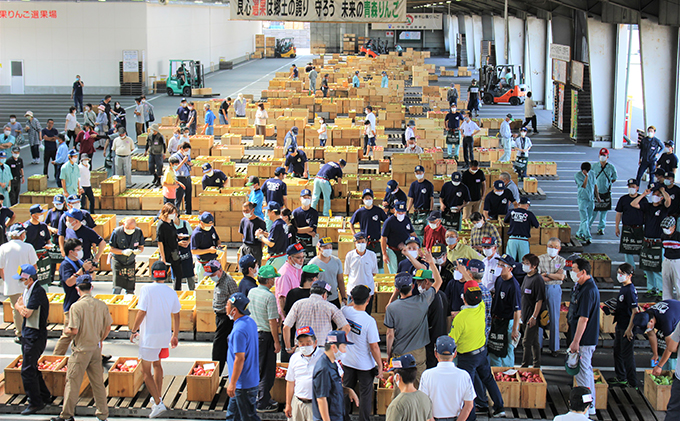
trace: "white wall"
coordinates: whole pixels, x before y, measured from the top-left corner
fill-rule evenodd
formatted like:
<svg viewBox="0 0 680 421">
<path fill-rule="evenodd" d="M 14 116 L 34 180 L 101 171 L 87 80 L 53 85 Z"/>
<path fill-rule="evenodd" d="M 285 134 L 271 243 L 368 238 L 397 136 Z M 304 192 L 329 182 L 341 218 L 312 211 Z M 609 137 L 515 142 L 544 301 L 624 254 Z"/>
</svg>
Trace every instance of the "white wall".
<svg viewBox="0 0 680 421">
<path fill-rule="evenodd" d="M 601 22 L 590 17 L 587 22 L 588 36 L 589 66 L 591 81 L 591 98 L 593 111 L 594 133 L 596 138 L 601 137 L 605 140 L 611 140 L 612 132 L 612 119 L 614 95 L 615 68 L 616 42 L 616 25 Z"/>
<path fill-rule="evenodd" d="M 474 33 L 474 45 L 473 43 L 474 51 L 474 65 L 473 67 L 478 69 L 481 68 L 481 42 L 483 38 L 483 30 L 482 19 L 480 15 L 472 15 L 472 25 Z"/>
<path fill-rule="evenodd" d="M 526 82 L 530 87 L 533 97 L 536 102 L 545 102 L 545 86 L 544 79 L 546 76 L 545 61 L 546 41 L 545 37 L 547 21 L 531 17 L 527 17 L 527 30 L 525 42 L 527 43 L 525 62 L 528 65 L 525 69 L 525 76 Z"/>
<path fill-rule="evenodd" d="M 505 29 L 505 25 L 504 20 L 502 16 L 493 16 L 493 22 L 494 40 L 496 56 L 496 64 L 509 64 L 505 58 L 505 48 L 506 44 Z"/>
<path fill-rule="evenodd" d="M 509 64 L 524 65 L 524 21 L 515 17 L 509 17 L 509 39 L 510 43 L 509 52 Z"/>
</svg>

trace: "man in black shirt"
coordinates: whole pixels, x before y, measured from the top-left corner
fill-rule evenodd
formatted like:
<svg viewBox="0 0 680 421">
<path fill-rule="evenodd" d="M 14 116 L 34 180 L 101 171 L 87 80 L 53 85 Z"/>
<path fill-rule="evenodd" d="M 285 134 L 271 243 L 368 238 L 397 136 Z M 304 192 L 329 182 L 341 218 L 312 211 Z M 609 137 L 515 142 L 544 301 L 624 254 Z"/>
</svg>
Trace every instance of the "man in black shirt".
<svg viewBox="0 0 680 421">
<path fill-rule="evenodd" d="M 300 178 L 308 178 L 308 160 L 306 155 L 304 151 L 298 149 L 294 146 L 290 146 L 288 150 L 288 154 L 285 161 L 285 165 L 288 169 L 288 173 L 293 175 L 293 177 Z"/>
<path fill-rule="evenodd" d="M 453 179 L 443 185 L 440 195 L 440 207 L 443 217 L 444 225 L 448 228 L 453 228 L 457 230 L 460 228 L 460 217 L 461 211 L 470 201 L 470 194 L 467 186 L 462 183 L 462 174 L 459 172 L 454 172 L 451 177 Z"/>
<path fill-rule="evenodd" d="M 220 170 L 214 169 L 210 163 L 207 162 L 202 165 L 203 174 L 202 183 L 203 189 L 210 187 L 215 187 L 222 188 L 227 180 L 226 174 Z"/>
<path fill-rule="evenodd" d="M 431 368 L 437 366 L 437 360 L 434 354 L 434 346 L 438 337 L 447 335 L 451 325 L 447 323 L 450 305 L 445 294 L 440 287 L 436 292 L 433 300 L 429 306 L 427 316 L 430 341 L 425 347 L 427 368 Z M 435 264 L 431 266 L 432 270 L 418 270 L 413 278 L 417 284 L 418 290 L 424 292 L 432 288 L 434 282 L 434 278 L 440 276 Z"/>
<path fill-rule="evenodd" d="M 238 292 L 240 292 L 247 296 L 248 292 L 252 289 L 257 287 L 257 282 L 255 278 L 258 276 L 259 262 L 251 255 L 242 255 L 239 261 L 239 266 L 240 270 L 243 275 L 243 279 L 238 283 Z"/>
<path fill-rule="evenodd" d="M 507 212 L 509 203 L 513 203 L 516 207 L 517 203 L 514 200 L 513 194 L 509 190 L 505 188 L 505 183 L 501 180 L 496 180 L 494 183 L 494 190 L 486 195 L 484 202 L 484 215 L 487 220 L 492 219 L 496 219 L 500 216 L 504 216 Z"/>
<path fill-rule="evenodd" d="M 468 219 L 472 213 L 480 211 L 481 200 L 486 194 L 486 178 L 484 172 L 479 169 L 479 162 L 473 159 L 470 163 L 470 168 L 463 172 L 462 175 L 461 182 L 469 189 L 470 201 L 463 210 L 463 219 Z"/>
<path fill-rule="evenodd" d="M 394 212 L 393 211 L 395 202 L 401 201 L 406 202 L 407 198 L 406 194 L 401 190 L 397 181 L 395 180 L 390 180 L 387 184 L 386 194 L 383 200 L 383 206 L 388 215 Z"/>
<path fill-rule="evenodd" d="M 666 172 L 672 172 L 674 175 L 678 166 L 678 159 L 674 152 L 674 142 L 671 140 L 667 140 L 665 144 L 667 151 L 659 158 L 657 162 L 657 166 L 661 168 Z"/>
<path fill-rule="evenodd" d="M 240 222 L 239 229 L 239 233 L 243 235 L 243 243 L 239 250 L 239 256 L 252 255 L 258 263 L 262 261 L 262 242 L 257 238 L 256 233 L 261 230 L 261 232 L 266 231 L 266 223 L 254 213 L 255 204 L 247 201 L 242 207 L 243 218 Z"/>
<path fill-rule="evenodd" d="M 663 300 L 674 299 L 680 298 L 680 234 L 676 229 L 676 218 L 672 216 L 668 216 L 662 220 L 661 226 L 663 233 L 661 237 L 663 244 L 664 252 L 664 256 L 662 264 L 662 270 Z"/>
<path fill-rule="evenodd" d="M 668 210 L 669 216 L 680 217 L 680 187 L 675 184 L 675 173 L 671 172 L 665 172 L 663 179 L 666 191 L 671 199 L 671 204 Z"/>
<path fill-rule="evenodd" d="M 635 267 L 634 256 L 639 254 L 642 247 L 644 234 L 643 230 L 644 218 L 644 214 L 642 210 L 631 206 L 631 202 L 637 198 L 638 194 L 638 186 L 636 180 L 633 178 L 628 180 L 628 193 L 620 198 L 617 203 L 616 208 L 615 235 L 620 238 L 619 252 L 623 254 L 625 262 Z M 623 229 L 618 228 L 623 222 Z M 646 198 L 641 200 L 646 202 Z"/>
<path fill-rule="evenodd" d="M 526 197 L 521 197 L 519 207 L 513 209 L 505 215 L 504 222 L 509 225 L 508 233 L 509 237 L 506 249 L 506 253 L 513 257 L 517 261 L 521 261 L 524 256 L 530 253 L 529 240 L 531 236 L 531 228 L 539 228 L 539 222 L 535 216 L 528 208 L 530 204 L 530 200 Z"/>
<path fill-rule="evenodd" d="M 455 103 L 453 103 L 450 110 L 445 117 L 445 128 L 447 132 L 446 141 L 448 157 L 458 160 L 460 144 L 460 124 L 464 117 L 457 111 L 457 107 Z M 451 153 L 455 146 L 455 154 Z"/>
<path fill-rule="evenodd" d="M 227 125 L 228 123 L 228 110 L 231 104 L 232 99 L 229 97 L 224 101 L 221 103 L 219 110 L 219 120 L 221 125 Z"/>
<path fill-rule="evenodd" d="M 80 75 L 77 75 L 72 87 L 71 97 L 74 101 L 74 105 L 80 114 L 83 114 L 83 90 L 84 84 L 81 79 Z"/>
<path fill-rule="evenodd" d="M 14 145 L 11 149 L 12 156 L 6 160 L 6 164 L 10 167 L 12 175 L 11 188 L 9 193 L 10 203 L 13 206 L 19 202 L 19 196 L 21 189 L 21 184 L 25 183 L 23 166 L 24 167 L 22 158 L 20 156 L 20 148 Z"/>
</svg>

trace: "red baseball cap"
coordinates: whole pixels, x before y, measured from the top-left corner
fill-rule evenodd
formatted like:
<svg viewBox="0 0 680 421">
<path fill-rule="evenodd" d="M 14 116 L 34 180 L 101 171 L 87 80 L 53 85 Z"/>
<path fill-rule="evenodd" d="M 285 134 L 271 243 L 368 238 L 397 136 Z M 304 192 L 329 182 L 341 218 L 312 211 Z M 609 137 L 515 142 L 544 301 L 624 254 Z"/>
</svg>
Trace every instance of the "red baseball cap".
<svg viewBox="0 0 680 421">
<path fill-rule="evenodd" d="M 474 291 L 481 291 L 481 290 L 478 283 L 476 281 L 472 280 L 468 281 L 464 284 L 464 292 L 468 292 L 469 290 Z"/>
<path fill-rule="evenodd" d="M 609 152 L 607 148 L 604 148 L 600 149 L 599 155 L 604 155 L 608 156 L 609 154 Z"/>
</svg>

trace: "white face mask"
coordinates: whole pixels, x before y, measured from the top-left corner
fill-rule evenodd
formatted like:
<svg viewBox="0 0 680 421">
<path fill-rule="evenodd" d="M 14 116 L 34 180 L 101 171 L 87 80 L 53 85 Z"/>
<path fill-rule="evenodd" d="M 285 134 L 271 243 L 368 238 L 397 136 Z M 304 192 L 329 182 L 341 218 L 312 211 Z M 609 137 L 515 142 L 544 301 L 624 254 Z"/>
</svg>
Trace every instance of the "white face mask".
<svg viewBox="0 0 680 421">
<path fill-rule="evenodd" d="M 366 207 L 371 207 L 373 204 L 373 199 L 366 199 L 362 201 Z"/>
<path fill-rule="evenodd" d="M 301 264 L 293 263 L 292 266 L 297 269 L 302 269 L 303 266 Z"/>
<path fill-rule="evenodd" d="M 498 191 L 494 190 L 494 193 L 499 196 L 500 196 L 505 192 L 503 191 Z"/>
<path fill-rule="evenodd" d="M 250 219 L 252 217 L 253 213 L 243 213 L 243 216 L 246 218 Z"/>
<path fill-rule="evenodd" d="M 436 264 L 439 265 L 443 265 L 446 261 L 446 255 L 435 260 Z"/>
<path fill-rule="evenodd" d="M 422 180 L 424 178 L 424 174 L 416 174 L 416 178 L 419 180 Z"/>
<path fill-rule="evenodd" d="M 310 200 L 312 199 L 301 199 L 301 202 L 302 206 L 310 206 L 312 201 Z"/>
<path fill-rule="evenodd" d="M 233 321 L 235 318 L 235 314 L 233 313 L 229 313 L 231 314 L 228 314 L 229 319 Z"/>
<path fill-rule="evenodd" d="M 471 170 L 473 169 L 468 170 L 473 174 L 475 174 L 478 170 L 479 169 Z"/>
<path fill-rule="evenodd" d="M 619 283 L 623 283 L 628 279 L 627 275 L 621 274 L 622 273 L 617 273 L 617 280 Z"/>
<path fill-rule="evenodd" d="M 483 220 L 478 222 L 474 223 L 474 227 L 478 229 L 480 229 L 484 224 Z"/>
<path fill-rule="evenodd" d="M 454 280 L 460 281 L 463 277 L 462 272 L 461 274 L 458 270 L 454 271 L 454 276 L 453 274 Z"/>
<path fill-rule="evenodd" d="M 342 360 L 344 358 L 345 354 L 346 353 L 340 352 L 339 351 L 335 353 L 335 359 L 338 360 Z"/>
<path fill-rule="evenodd" d="M 557 256 L 559 251 L 557 248 L 553 248 L 549 247 L 548 249 L 547 247 L 547 254 L 551 257 L 555 257 Z"/>
<path fill-rule="evenodd" d="M 490 257 L 494 255 L 495 254 L 495 250 L 492 248 L 483 248 L 483 252 L 486 257 Z"/>
<path fill-rule="evenodd" d="M 55 208 L 59 210 L 62 210 L 64 206 L 64 204 L 62 203 L 55 203 Z"/>
<path fill-rule="evenodd" d="M 79 260 L 83 259 L 84 255 L 84 251 L 82 249 L 76 252 L 76 259 Z"/>
<path fill-rule="evenodd" d="M 309 356 L 314 352 L 315 348 L 316 347 L 310 346 L 300 346 L 299 348 L 302 355 L 305 356 Z"/>
<path fill-rule="evenodd" d="M 664 234 L 667 235 L 671 235 L 673 231 L 672 230 L 668 228 L 664 228 L 663 231 Z"/>
<path fill-rule="evenodd" d="M 74 157 L 70 158 L 71 163 L 75 163 L 73 164 L 77 163 L 78 158 L 77 157 Z"/>
<path fill-rule="evenodd" d="M 434 230 L 438 228 L 437 224 L 429 222 L 428 225 L 432 230 Z"/>
<path fill-rule="evenodd" d="M 446 240 L 447 245 L 451 245 L 452 246 L 456 244 L 457 242 L 457 238 L 455 237 L 447 237 Z"/>
<path fill-rule="evenodd" d="M 212 225 L 205 225 L 201 227 L 204 231 L 210 231 L 212 229 Z"/>
<path fill-rule="evenodd" d="M 16 121 L 16 119 L 14 118 L 10 118 L 10 122 L 13 123 L 17 122 Z"/>
<path fill-rule="evenodd" d="M 124 229 L 124 231 L 126 235 L 130 235 L 134 234 L 135 230 L 136 229 Z"/>
<path fill-rule="evenodd" d="M 170 220 L 174 220 L 176 218 L 176 214 L 175 213 L 172 213 L 168 214 L 168 217 Z"/>
<path fill-rule="evenodd" d="M 637 193 L 637 189 L 635 188 L 628 188 L 628 194 L 631 195 L 635 195 Z"/>
<path fill-rule="evenodd" d="M 332 256 L 333 251 L 331 247 L 330 249 L 322 249 L 322 253 L 324 257 L 328 257 Z"/>
<path fill-rule="evenodd" d="M 600 156 L 599 159 L 599 161 L 603 163 L 604 162 L 606 162 L 607 158 L 606 156 Z"/>
<path fill-rule="evenodd" d="M 653 203 L 657 203 L 664 199 L 662 198 L 664 197 L 653 195 L 652 194 L 649 198 L 649 200 Z"/>
<path fill-rule="evenodd" d="M 6 130 L 8 131 L 4 131 L 4 135 L 6 136 L 10 136 L 11 132 L 12 131 Z"/>
<path fill-rule="evenodd" d="M 76 209 L 80 210 L 81 208 L 81 203 L 74 203 L 70 206 L 74 209 Z"/>
<path fill-rule="evenodd" d="M 366 250 L 367 246 L 367 243 L 356 243 L 355 246 L 357 250 L 358 251 L 362 253 Z"/>
<path fill-rule="evenodd" d="M 458 181 L 452 181 L 452 184 L 455 186 L 459 186 L 460 184 L 460 182 Z"/>
<path fill-rule="evenodd" d="M 20 156 L 20 154 L 12 154 L 12 156 L 14 159 L 18 159 Z"/>
<path fill-rule="evenodd" d="M 418 286 L 418 290 L 420 294 L 422 294 L 427 290 L 424 287 L 420 286 Z"/>
<path fill-rule="evenodd" d="M 526 273 L 532 272 L 531 271 L 531 266 L 526 264 L 522 264 L 522 270 Z"/>
<path fill-rule="evenodd" d="M 209 170 L 206 174 L 208 177 L 212 177 L 214 175 L 214 171 L 212 169 L 210 172 Z"/>
<path fill-rule="evenodd" d="M 648 131 L 647 134 L 648 137 L 650 138 L 654 137 L 655 132 L 651 131 Z"/>
<path fill-rule="evenodd" d="M 409 255 L 414 259 L 417 259 L 418 255 L 418 250 L 408 250 Z"/>
<path fill-rule="evenodd" d="M 67 228 L 73 230 L 74 228 L 72 223 L 68 222 L 65 223 L 67 224 L 65 224 Z"/>
<path fill-rule="evenodd" d="M 405 218 L 406 214 L 405 213 L 403 214 L 398 213 L 397 212 L 396 217 L 399 222 L 403 222 Z"/>
</svg>

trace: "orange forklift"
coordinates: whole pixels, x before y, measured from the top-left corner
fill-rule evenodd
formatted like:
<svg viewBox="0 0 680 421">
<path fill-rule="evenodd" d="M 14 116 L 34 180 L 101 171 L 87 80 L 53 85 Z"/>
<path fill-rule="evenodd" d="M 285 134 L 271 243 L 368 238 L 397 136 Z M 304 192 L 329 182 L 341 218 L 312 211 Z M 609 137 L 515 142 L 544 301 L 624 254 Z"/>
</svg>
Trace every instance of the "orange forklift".
<svg viewBox="0 0 680 421">
<path fill-rule="evenodd" d="M 483 102 L 488 105 L 495 104 L 502 104 L 519 105 L 524 103 L 529 86 L 524 83 L 524 75 L 520 65 L 484 65 L 480 71 L 480 85 L 482 89 L 482 93 L 481 97 Z"/>
</svg>

